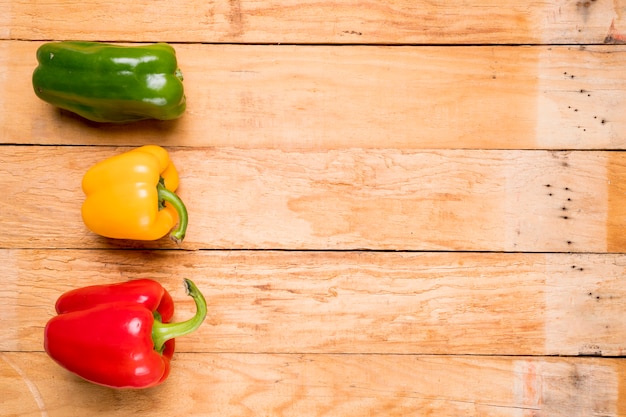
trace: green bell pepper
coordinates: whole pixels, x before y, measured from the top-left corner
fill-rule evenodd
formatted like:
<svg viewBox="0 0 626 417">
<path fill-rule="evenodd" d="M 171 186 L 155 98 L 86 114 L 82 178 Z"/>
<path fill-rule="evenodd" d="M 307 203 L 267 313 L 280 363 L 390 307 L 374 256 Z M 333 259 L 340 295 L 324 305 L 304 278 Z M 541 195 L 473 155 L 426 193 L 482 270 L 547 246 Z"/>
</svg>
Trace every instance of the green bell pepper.
<svg viewBox="0 0 626 417">
<path fill-rule="evenodd" d="M 98 122 L 109 122 L 120 123 L 146 119 L 170 120 L 181 116 L 186 107 L 182 73 L 178 67 L 174 47 L 164 43 L 136 46 L 125 46 L 95 42 L 64 41 L 42 44 L 37 51 L 38 66 L 34 71 L 32 78 L 33 88 L 38 97 L 55 106 L 78 114 L 87 119 Z"/>
</svg>

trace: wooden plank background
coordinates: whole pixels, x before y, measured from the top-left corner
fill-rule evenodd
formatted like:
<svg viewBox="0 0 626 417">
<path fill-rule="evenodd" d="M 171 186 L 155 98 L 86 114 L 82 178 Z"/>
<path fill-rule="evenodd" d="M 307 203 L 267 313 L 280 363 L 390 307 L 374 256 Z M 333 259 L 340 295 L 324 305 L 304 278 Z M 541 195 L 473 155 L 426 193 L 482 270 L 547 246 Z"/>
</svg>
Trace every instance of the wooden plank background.
<svg viewBox="0 0 626 417">
<path fill-rule="evenodd" d="M 116 0 L 103 2 L 92 0 L 81 2 L 31 2 L 24 0 L 2 0 L 0 7 L 3 39 L 83 39 L 107 41 L 153 42 L 156 38 L 172 42 L 216 43 L 269 43 L 412 44 L 587 44 L 622 41 L 626 23 L 622 0 L 565 0 L 521 3 L 509 0 L 481 0 L 471 3 L 461 0 L 438 2 L 418 0 L 375 0 L 364 2 L 355 0 L 327 1 L 269 0 L 189 1 L 183 5 L 169 2 L 132 3 Z"/>
<path fill-rule="evenodd" d="M 182 166 L 180 194 L 188 206 L 191 225 L 182 248 L 189 249 L 459 250 L 478 251 L 624 252 L 626 225 L 622 220 L 626 205 L 623 179 L 626 174 L 626 158 L 622 152 L 457 150 L 417 151 L 347 149 L 317 152 L 224 148 L 170 149 L 173 160 Z M 167 237 L 158 242 L 137 243 L 105 240 L 86 229 L 80 216 L 68 216 L 68 212 L 79 213 L 84 196 L 80 186 L 83 174 L 94 163 L 131 148 L 98 147 L 85 152 L 85 147 L 38 147 L 4 146 L 0 171 L 5 179 L 5 191 L 14 197 L 2 202 L 4 213 L 16 212 L 20 215 L 7 218 L 0 233 L 0 244 L 6 247 L 54 248 L 62 240 L 63 248 L 106 247 L 174 247 Z"/>
<path fill-rule="evenodd" d="M 626 2 L 619 0 L 531 2 L 492 1 L 307 1 L 117 2 L 36 2 L 0 0 L 0 176 L 5 193 L 0 203 L 0 364 L 1 416 L 247 416 L 626 416 L 626 285 L 626 123 Z M 59 294 L 81 285 L 153 276 L 174 294 L 179 321 L 193 314 L 193 302 L 184 295 L 182 277 L 192 278 L 208 297 L 209 315 L 197 333 L 178 340 L 170 379 L 155 389 L 121 392 L 89 384 L 64 371 L 43 353 L 43 329 Z M 109 126 L 89 123 L 38 100 L 30 86 L 36 48 L 45 41 L 66 39 L 174 43 L 184 76 L 189 109 L 178 121 Z M 181 174 L 180 194 L 190 210 L 190 226 L 186 241 L 178 247 L 165 239 L 144 243 L 103 239 L 88 232 L 80 219 L 82 174 L 98 160 L 149 142 L 166 146 Z"/>
<path fill-rule="evenodd" d="M 0 104 L 0 124 L 5 131 L 0 141 L 19 144 L 140 145 L 157 141 L 169 146 L 304 149 L 392 148 L 397 149 L 625 149 L 626 114 L 626 76 L 623 69 L 626 46 L 605 45 L 577 46 L 391 46 L 369 45 L 354 46 L 302 45 L 219 45 L 189 44 L 176 46 L 187 89 L 188 107 L 185 117 L 173 123 L 142 122 L 129 126 L 108 126 L 94 125 L 54 108 L 30 93 L 32 71 L 36 65 L 35 52 L 40 42 L 0 41 L 0 89 L 9 99 Z"/>
<path fill-rule="evenodd" d="M 18 291 L 7 296 L 0 312 L 11 318 L 3 330 L 11 335 L 0 341 L 1 350 L 30 352 L 41 349 L 42 324 L 54 313 L 54 304 L 44 305 L 41 300 L 54 300 L 63 292 L 94 279 L 107 283 L 126 278 L 145 278 L 147 270 L 183 301 L 185 297 L 181 278 L 188 277 L 204 289 L 210 307 L 206 325 L 197 332 L 177 342 L 178 349 L 184 352 L 209 353 L 223 352 L 274 353 L 422 354 L 526 355 L 583 355 L 624 356 L 626 323 L 615 319 L 622 309 L 626 290 L 623 285 L 624 255 L 589 254 L 447 253 L 289 251 L 164 251 L 36 250 L 15 249 L 8 252 L 0 271 Z M 186 299 L 180 310 L 180 316 L 192 316 L 193 303 Z"/>
</svg>

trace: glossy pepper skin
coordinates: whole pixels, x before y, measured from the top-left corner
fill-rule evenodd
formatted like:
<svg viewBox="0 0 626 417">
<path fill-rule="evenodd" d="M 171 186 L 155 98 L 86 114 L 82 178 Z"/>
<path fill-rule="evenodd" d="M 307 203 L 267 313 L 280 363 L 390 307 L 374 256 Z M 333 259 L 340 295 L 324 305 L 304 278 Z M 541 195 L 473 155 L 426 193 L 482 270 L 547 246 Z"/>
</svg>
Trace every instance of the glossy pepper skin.
<svg viewBox="0 0 626 417">
<path fill-rule="evenodd" d="M 147 145 L 112 157 L 96 164 L 87 171 L 82 180 L 82 189 L 86 196 L 81 210 L 84 223 L 93 232 L 109 238 L 141 240 L 157 240 L 171 231 L 170 236 L 177 243 L 184 239 L 188 221 L 187 211 L 183 201 L 173 192 L 178 188 L 179 180 L 177 170 L 170 160 L 166 150 L 157 145 Z"/>
<path fill-rule="evenodd" d="M 44 333 L 44 348 L 51 358 L 69 371 L 93 383 L 115 388 L 146 388 L 158 385 L 168 377 L 170 370 L 170 361 L 174 353 L 174 338 L 193 332 L 201 325 L 207 313 L 206 300 L 192 281 L 185 279 L 185 288 L 196 304 L 197 312 L 191 319 L 180 323 L 169 323 L 175 310 L 171 296 L 158 282 L 148 279 L 139 279 L 118 284 L 97 285 L 76 289 L 63 294 L 56 302 L 57 315 L 48 321 Z"/>
<path fill-rule="evenodd" d="M 32 76 L 32 83 L 36 95 L 43 100 L 55 106 L 78 114 L 91 121 L 121 123 L 145 119 L 171 120 L 180 117 L 186 109 L 186 100 L 182 81 L 183 77 L 178 65 L 174 48 L 166 43 L 137 46 L 125 46 L 94 42 L 65 41 L 46 43 L 39 47 L 36 54 L 38 65 Z"/>
</svg>

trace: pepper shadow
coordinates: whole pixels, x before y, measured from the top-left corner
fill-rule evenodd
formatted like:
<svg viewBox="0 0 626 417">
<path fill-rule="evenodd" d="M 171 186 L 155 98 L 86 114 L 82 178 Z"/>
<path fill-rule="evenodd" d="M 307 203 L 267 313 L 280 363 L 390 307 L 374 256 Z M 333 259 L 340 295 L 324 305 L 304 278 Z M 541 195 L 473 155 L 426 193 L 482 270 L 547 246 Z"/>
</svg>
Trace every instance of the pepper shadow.
<svg viewBox="0 0 626 417">
<path fill-rule="evenodd" d="M 180 145 L 180 137 L 182 120 L 185 115 L 173 120 L 160 120 L 150 119 L 120 123 L 114 123 L 94 122 L 67 110 L 54 108 L 52 118 L 55 125 L 64 131 L 75 133 L 70 135 L 64 135 L 64 144 L 89 145 L 139 146 L 147 144 L 170 145 Z"/>
</svg>

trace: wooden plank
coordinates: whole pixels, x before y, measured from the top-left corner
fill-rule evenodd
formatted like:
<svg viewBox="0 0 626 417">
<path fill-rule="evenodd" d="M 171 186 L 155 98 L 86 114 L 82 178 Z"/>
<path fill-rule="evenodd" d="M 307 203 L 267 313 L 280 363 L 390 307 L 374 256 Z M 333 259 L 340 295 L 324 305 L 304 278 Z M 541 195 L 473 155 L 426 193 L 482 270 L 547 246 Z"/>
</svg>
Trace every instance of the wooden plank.
<svg viewBox="0 0 626 417">
<path fill-rule="evenodd" d="M 11 1 L 0 0 L 0 40 L 10 39 L 11 29 L 11 23 L 12 17 L 11 13 L 12 3 Z"/>
<path fill-rule="evenodd" d="M 610 222 L 607 226 L 608 235 L 607 240 L 609 244 L 607 249 L 612 252 L 623 251 L 621 248 L 626 247 L 626 230 L 624 225 L 626 225 L 626 168 L 624 164 L 626 160 L 616 159 L 609 164 L 608 175 L 608 182 L 615 185 L 610 188 L 609 199 L 609 203 L 610 211 L 608 215 Z"/>
<path fill-rule="evenodd" d="M 623 32 L 625 3 L 621 0 L 609 1 L 536 2 L 522 3 L 509 0 L 482 0 L 469 3 L 461 0 L 434 2 L 422 0 L 373 0 L 363 4 L 354 1 L 242 0 L 190 1 L 180 4 L 153 2 L 147 6 L 143 3 L 130 3 L 117 0 L 103 2 L 92 0 L 77 3 L 14 1 L 3 0 L 0 4 L 7 29 L 2 34 L 13 39 L 75 39 L 192 42 L 295 43 L 408 43 L 412 44 L 545 43 L 595 43 L 619 41 Z"/>
<path fill-rule="evenodd" d="M 190 225 L 182 249 L 308 249 L 465 250 L 552 252 L 620 252 L 626 250 L 622 236 L 626 230 L 623 220 L 625 155 L 620 152 L 494 151 L 442 151 L 352 150 L 321 152 L 286 152 L 274 150 L 187 148 L 170 148 L 172 160 L 179 168 L 181 179 L 180 195 L 186 203 L 190 214 Z M 132 242 L 100 238 L 86 229 L 80 216 L 80 206 L 85 199 L 80 187 L 82 177 L 91 165 L 130 148 L 0 146 L 0 172 L 7 198 L 2 200 L 0 248 L 46 248 L 175 247 L 167 238 L 153 242 Z"/>
<path fill-rule="evenodd" d="M 626 149 L 626 76 L 623 70 L 626 60 L 626 46 L 562 47 L 358 47 L 271 45 L 176 45 L 181 67 L 184 71 L 189 110 L 176 122 L 147 122 L 120 126 L 90 124 L 68 113 L 63 113 L 37 98 L 31 90 L 31 74 L 36 65 L 35 54 L 38 42 L 0 41 L 0 91 L 5 99 L 0 102 L 0 143 L 119 145 L 137 145 L 154 142 L 182 146 L 296 149 L 394 148 L 573 149 Z"/>
<path fill-rule="evenodd" d="M 623 356 L 626 350 L 626 324 L 623 319 L 625 291 L 622 278 L 626 272 L 626 255 L 435 253 L 318 252 L 142 251 L 30 250 L 1 250 L 0 274 L 5 279 L 0 295 L 0 312 L 6 319 L 0 330 L 0 351 L 42 351 L 43 326 L 54 314 L 54 302 L 64 291 L 94 283 L 118 282 L 132 278 L 153 277 L 170 290 L 178 306 L 177 321 L 193 315 L 193 301 L 184 295 L 182 277 L 192 278 L 205 294 L 210 308 L 206 323 L 195 333 L 176 341 L 180 352 L 313 353 L 519 355 L 572 355 Z"/>
<path fill-rule="evenodd" d="M 626 368 L 624 312 L 626 257 L 626 95 L 626 0 L 537 2 L 388 0 L 354 1 L 238 0 L 202 2 L 67 2 L 0 0 L 0 179 L 5 196 L 0 204 L 0 379 L 1 416 L 139 416 L 159 414 L 175 416 L 362 416 L 626 417 Z M 54 313 L 54 301 L 64 291 L 87 284 L 153 277 L 170 289 L 177 303 L 176 320 L 188 318 L 194 309 L 180 282 L 184 276 L 196 281 L 210 300 L 207 320 L 197 333 L 180 339 L 169 382 L 147 391 L 112 391 L 83 382 L 56 365 L 43 353 L 43 326 Z M 35 50 L 43 41 L 80 38 L 124 42 L 174 41 L 185 77 L 189 109 L 180 121 L 111 126 L 88 123 L 39 101 L 31 91 L 30 77 L 35 66 Z M 156 142 L 167 147 L 183 176 L 180 192 L 191 212 L 189 239 L 180 248 L 166 240 L 142 243 L 102 239 L 87 231 L 79 217 L 81 177 L 91 164 L 134 146 Z"/>
<path fill-rule="evenodd" d="M 64 371 L 41 353 L 0 353 L 0 387 L 5 394 L 4 415 L 43 416 L 87 415 L 92 416 L 153 416 L 156 411 L 167 416 L 316 416 L 339 415 L 362 416 L 463 416 L 515 417 L 520 416 L 581 417 L 594 416 L 612 417 L 625 416 L 623 382 L 626 377 L 626 361 L 571 358 L 479 357 L 391 355 L 313 355 L 175 354 L 169 379 L 160 387 L 144 391 L 115 391 L 84 382 Z"/>
</svg>

